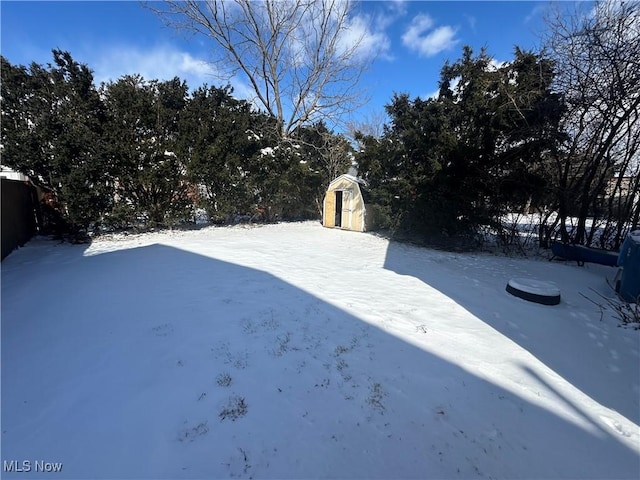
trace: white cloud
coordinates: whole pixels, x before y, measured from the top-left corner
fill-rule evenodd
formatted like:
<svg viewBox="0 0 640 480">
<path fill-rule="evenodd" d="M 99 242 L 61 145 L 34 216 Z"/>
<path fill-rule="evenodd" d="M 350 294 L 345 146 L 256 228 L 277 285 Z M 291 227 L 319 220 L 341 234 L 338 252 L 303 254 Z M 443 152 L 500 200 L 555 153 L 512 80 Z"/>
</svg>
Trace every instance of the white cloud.
<svg viewBox="0 0 640 480">
<path fill-rule="evenodd" d="M 429 15 L 423 14 L 418 14 L 413 19 L 409 27 L 402 37 L 403 43 L 410 47 L 419 45 L 422 34 L 433 27 L 435 23 L 433 19 Z"/>
<path fill-rule="evenodd" d="M 418 14 L 412 21 L 406 32 L 402 36 L 403 44 L 412 50 L 417 51 L 420 55 L 429 57 L 450 49 L 460 41 L 455 36 L 458 30 L 450 26 L 443 26 L 433 29 L 435 22 L 429 15 L 423 14 Z"/>
<path fill-rule="evenodd" d="M 116 81 L 124 75 L 140 74 L 145 80 L 170 80 L 176 77 L 186 81 L 190 89 L 195 89 L 205 84 L 220 86 L 230 83 L 234 90 L 233 95 L 237 98 L 252 100 L 253 92 L 246 82 L 237 77 L 231 77 L 228 81 L 211 63 L 188 52 L 182 51 L 170 45 L 162 45 L 147 49 L 135 46 L 113 45 L 102 51 L 93 52 L 91 60 L 89 64 L 94 71 L 94 78 L 97 85 L 103 82 Z"/>
<path fill-rule="evenodd" d="M 546 11 L 547 7 L 546 5 L 539 4 L 532 8 L 532 10 L 526 16 L 523 23 L 526 24 L 537 18 L 541 17 L 545 11 Z"/>
<path fill-rule="evenodd" d="M 95 54 L 93 62 L 96 82 L 100 83 L 104 81 L 114 81 L 124 75 L 140 74 L 147 80 L 169 80 L 177 76 L 188 81 L 190 87 L 196 87 L 205 82 L 209 83 L 219 73 L 212 66 L 202 59 L 197 58 L 187 52 L 181 51 L 171 46 L 158 46 L 146 51 L 140 47 L 120 46 L 112 46 L 105 50 Z"/>
<path fill-rule="evenodd" d="M 169 45 L 156 46 L 148 50 L 135 46 L 123 45 L 119 46 L 112 46 L 102 51 L 94 52 L 91 64 L 94 70 L 96 83 L 115 81 L 124 75 L 140 74 L 146 80 L 170 80 L 175 77 L 186 80 L 190 87 L 194 88 L 206 83 L 211 83 L 220 73 L 204 60 Z"/>
<path fill-rule="evenodd" d="M 387 60 L 393 60 L 393 56 L 391 53 L 391 41 L 386 31 L 400 18 L 406 15 L 407 11 L 407 2 L 404 0 L 392 0 L 384 3 L 383 6 L 368 14 L 362 13 L 350 16 L 348 29 L 352 32 L 344 37 L 351 37 L 353 40 L 361 38 L 361 43 L 360 54 L 366 58 L 381 58 Z"/>
<path fill-rule="evenodd" d="M 340 39 L 341 50 L 347 51 L 359 42 L 357 51 L 357 55 L 365 59 L 369 59 L 377 57 L 388 58 L 388 53 L 390 49 L 390 40 L 382 28 L 372 28 L 370 17 L 365 15 L 357 15 L 350 18 L 346 29 Z"/>
<path fill-rule="evenodd" d="M 375 58 L 387 58 L 391 43 L 385 31 L 389 24 L 378 15 L 351 12 L 344 19 L 341 14 L 346 12 L 348 5 L 344 4 L 332 10 L 328 27 L 330 31 L 338 34 L 336 49 L 336 55 L 340 56 L 345 54 L 352 55 L 359 61 L 368 61 Z M 320 3 L 315 3 L 310 11 L 305 11 L 305 16 L 301 16 L 299 25 L 287 40 L 289 60 L 296 67 L 304 66 L 307 62 L 311 62 L 316 53 L 320 32 L 327 27 L 322 25 L 324 21 Z M 323 47 L 329 46 L 325 37 Z"/>
<path fill-rule="evenodd" d="M 443 26 L 436 29 L 424 38 L 420 48 L 427 56 L 431 56 L 445 50 L 451 49 L 458 41 L 455 37 L 457 30 L 449 26 Z"/>
<path fill-rule="evenodd" d="M 405 0 L 390 0 L 392 1 L 388 2 L 387 7 L 390 11 L 394 12 L 396 15 L 401 16 L 405 15 L 407 12 L 407 1 Z"/>
<path fill-rule="evenodd" d="M 477 21 L 476 17 L 468 15 L 464 15 L 467 20 L 467 21 L 469 24 L 470 29 L 475 33 L 476 31 L 476 25 Z"/>
<path fill-rule="evenodd" d="M 403 0 L 397 0 L 389 2 L 385 2 L 384 8 L 379 9 L 376 15 L 376 28 L 384 30 L 394 23 L 394 22 L 407 13 L 407 2 Z"/>
</svg>

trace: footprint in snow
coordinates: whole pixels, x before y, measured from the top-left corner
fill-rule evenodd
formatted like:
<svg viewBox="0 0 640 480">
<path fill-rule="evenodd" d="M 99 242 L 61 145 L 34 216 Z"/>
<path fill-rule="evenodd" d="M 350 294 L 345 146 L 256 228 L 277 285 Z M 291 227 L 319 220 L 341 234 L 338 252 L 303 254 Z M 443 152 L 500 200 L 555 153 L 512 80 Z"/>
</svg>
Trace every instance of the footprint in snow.
<svg viewBox="0 0 640 480">
<path fill-rule="evenodd" d="M 165 323 L 152 328 L 153 333 L 154 332 L 155 336 L 167 336 L 173 332 L 174 330 L 172 324 L 168 323 Z"/>
<path fill-rule="evenodd" d="M 207 420 L 198 424 L 197 426 L 181 430 L 178 435 L 178 441 L 183 442 L 193 442 L 199 437 L 206 435 L 209 431 L 209 427 L 207 425 Z"/>
</svg>

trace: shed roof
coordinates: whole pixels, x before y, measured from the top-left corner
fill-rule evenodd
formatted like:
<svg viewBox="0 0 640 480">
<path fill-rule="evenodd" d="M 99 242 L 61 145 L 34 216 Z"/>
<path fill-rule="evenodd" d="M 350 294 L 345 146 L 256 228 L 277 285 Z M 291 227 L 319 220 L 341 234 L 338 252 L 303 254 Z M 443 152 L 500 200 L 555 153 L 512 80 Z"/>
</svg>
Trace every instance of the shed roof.
<svg viewBox="0 0 640 480">
<path fill-rule="evenodd" d="M 360 185 L 366 186 L 366 182 L 363 179 L 357 178 L 355 176 L 348 174 L 343 174 L 338 177 L 331 182 L 329 186 L 343 179 L 346 179 L 352 182 L 356 183 Z"/>
</svg>

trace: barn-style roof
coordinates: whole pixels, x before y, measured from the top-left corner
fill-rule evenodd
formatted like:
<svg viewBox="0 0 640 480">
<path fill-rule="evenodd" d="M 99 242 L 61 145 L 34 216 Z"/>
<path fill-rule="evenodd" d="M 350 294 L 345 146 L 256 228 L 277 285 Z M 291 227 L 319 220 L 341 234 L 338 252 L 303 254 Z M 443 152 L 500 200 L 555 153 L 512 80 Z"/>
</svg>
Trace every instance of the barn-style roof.
<svg viewBox="0 0 640 480">
<path fill-rule="evenodd" d="M 343 174 L 333 180 L 330 184 L 330 186 L 335 183 L 343 179 L 346 179 L 355 183 L 358 183 L 359 185 L 366 186 L 366 182 L 362 179 L 349 174 Z"/>
</svg>

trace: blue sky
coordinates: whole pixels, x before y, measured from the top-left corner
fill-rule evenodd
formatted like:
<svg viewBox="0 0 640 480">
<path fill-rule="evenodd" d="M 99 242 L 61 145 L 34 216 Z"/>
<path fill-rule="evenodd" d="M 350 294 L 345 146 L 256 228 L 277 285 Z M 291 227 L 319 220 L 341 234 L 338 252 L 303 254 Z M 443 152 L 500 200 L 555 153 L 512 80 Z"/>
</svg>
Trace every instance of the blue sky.
<svg viewBox="0 0 640 480">
<path fill-rule="evenodd" d="M 185 79 L 192 89 L 205 83 L 216 85 L 224 83 L 212 76 L 206 61 L 211 58 L 211 45 L 204 38 L 188 36 L 165 26 L 159 17 L 136 2 L 18 2 L 2 1 L 0 5 L 1 21 L 1 52 L 12 64 L 51 63 L 51 49 L 56 48 L 69 51 L 76 60 L 87 64 L 93 71 L 97 82 L 115 80 L 125 74 L 139 73 L 147 79 L 169 79 L 175 76 Z M 540 43 L 539 36 L 543 28 L 542 14 L 549 2 L 486 2 L 480 1 L 460 2 L 380 2 L 361 2 L 355 11 L 368 25 L 369 45 L 378 52 L 377 59 L 362 79 L 362 86 L 370 99 L 362 113 L 381 111 L 395 91 L 425 98 L 436 91 L 440 69 L 446 60 L 454 61 L 460 56 L 463 45 L 469 45 L 477 51 L 485 45 L 497 62 L 510 60 L 515 45 L 534 50 Z M 239 97 L 248 95 L 246 84 L 239 79 L 232 82 Z"/>
</svg>

